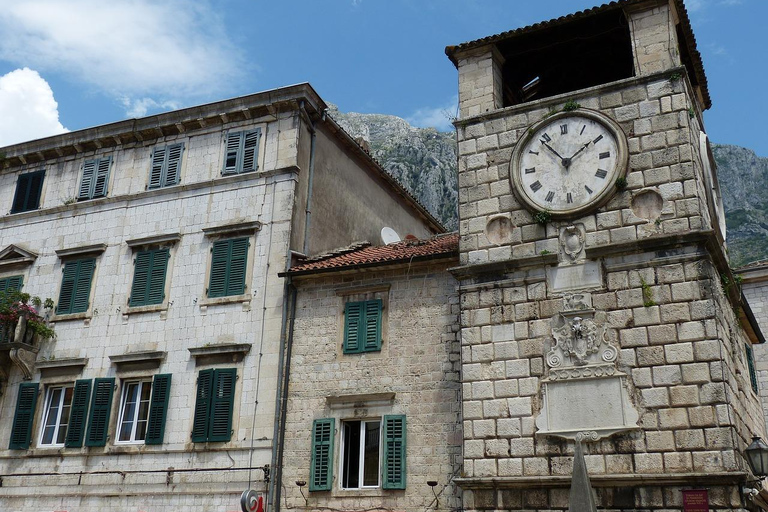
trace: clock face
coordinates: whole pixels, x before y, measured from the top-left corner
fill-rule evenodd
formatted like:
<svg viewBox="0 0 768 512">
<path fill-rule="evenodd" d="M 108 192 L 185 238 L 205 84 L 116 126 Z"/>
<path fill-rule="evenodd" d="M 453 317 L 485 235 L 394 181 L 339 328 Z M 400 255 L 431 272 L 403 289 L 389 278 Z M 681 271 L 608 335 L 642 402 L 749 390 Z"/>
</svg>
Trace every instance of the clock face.
<svg viewBox="0 0 768 512">
<path fill-rule="evenodd" d="M 591 111 L 580 110 L 576 112 L 562 112 L 549 117 L 533 126 L 519 143 L 513 155 L 511 174 L 514 188 L 522 200 L 535 210 L 545 210 L 560 216 L 576 215 L 601 204 L 608 198 L 615 188 L 616 179 L 622 176 L 626 167 L 627 151 L 623 133 L 616 123 L 601 114 Z"/>
</svg>

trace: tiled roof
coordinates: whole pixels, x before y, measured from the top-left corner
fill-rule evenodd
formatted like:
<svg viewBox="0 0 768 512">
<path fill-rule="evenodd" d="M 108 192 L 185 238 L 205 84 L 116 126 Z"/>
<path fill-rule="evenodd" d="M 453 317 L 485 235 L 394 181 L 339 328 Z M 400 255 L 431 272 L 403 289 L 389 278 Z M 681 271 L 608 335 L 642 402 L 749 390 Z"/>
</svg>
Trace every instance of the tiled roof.
<svg viewBox="0 0 768 512">
<path fill-rule="evenodd" d="M 352 267 L 390 263 L 407 262 L 417 260 L 430 259 L 437 256 L 443 256 L 458 255 L 458 247 L 459 237 L 458 233 L 450 233 L 427 239 L 407 239 L 393 244 L 382 246 L 372 246 L 368 244 L 360 244 L 325 255 L 306 260 L 290 269 L 288 274 L 307 273 L 346 269 Z"/>
<path fill-rule="evenodd" d="M 457 65 L 455 54 L 460 51 L 483 46 L 489 44 L 493 44 L 525 34 L 566 24 L 592 15 L 641 3 L 646 0 L 617 0 L 602 5 L 546 21 L 478 39 L 453 46 L 446 46 L 445 52 L 452 62 Z M 711 108 L 711 102 L 707 81 L 700 53 L 698 49 L 686 8 L 683 0 L 673 0 L 680 19 L 681 27 L 685 37 L 684 43 L 688 48 L 692 62 L 693 70 L 698 80 L 704 98 L 705 108 Z"/>
</svg>

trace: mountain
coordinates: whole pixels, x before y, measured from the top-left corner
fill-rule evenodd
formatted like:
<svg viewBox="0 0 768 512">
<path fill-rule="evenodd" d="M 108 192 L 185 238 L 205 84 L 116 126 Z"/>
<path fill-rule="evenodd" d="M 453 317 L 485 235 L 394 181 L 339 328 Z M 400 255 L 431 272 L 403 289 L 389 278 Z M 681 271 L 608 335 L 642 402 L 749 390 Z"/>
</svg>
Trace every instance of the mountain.
<svg viewBox="0 0 768 512">
<path fill-rule="evenodd" d="M 715 159 L 726 215 L 728 249 L 732 267 L 736 268 L 752 261 L 768 258 L 768 158 L 758 157 L 752 150 L 736 146 L 713 144 L 712 148 Z"/>
<path fill-rule="evenodd" d="M 411 126 L 406 120 L 392 115 L 351 113 L 340 112 L 334 105 L 328 111 L 346 131 L 355 138 L 364 140 L 371 154 L 419 200 L 439 220 L 450 230 L 457 230 L 457 151 L 455 134 L 451 132 L 439 132 L 432 128 L 419 128 Z M 716 161 L 726 215 L 728 247 L 731 265 L 735 268 L 756 260 L 768 258 L 768 158 L 758 157 L 754 151 L 737 146 L 712 144 L 713 152 Z"/>
<path fill-rule="evenodd" d="M 343 113 L 331 104 L 328 112 L 353 138 L 365 140 L 372 156 L 397 179 L 450 231 L 458 229 L 458 193 L 456 165 L 457 161 L 457 151 L 455 134 L 451 132 L 440 132 L 432 128 L 415 128 L 403 119 L 396 116 L 377 114 Z"/>
</svg>

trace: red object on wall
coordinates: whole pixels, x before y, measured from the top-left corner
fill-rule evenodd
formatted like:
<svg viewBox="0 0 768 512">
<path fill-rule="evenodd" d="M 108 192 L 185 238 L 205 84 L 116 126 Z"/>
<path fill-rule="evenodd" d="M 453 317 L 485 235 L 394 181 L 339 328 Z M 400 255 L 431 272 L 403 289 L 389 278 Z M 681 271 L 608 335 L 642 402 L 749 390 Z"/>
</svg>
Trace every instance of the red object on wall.
<svg viewBox="0 0 768 512">
<path fill-rule="evenodd" d="M 683 502 L 683 512 L 709 512 L 708 490 L 704 489 L 682 490 Z"/>
</svg>

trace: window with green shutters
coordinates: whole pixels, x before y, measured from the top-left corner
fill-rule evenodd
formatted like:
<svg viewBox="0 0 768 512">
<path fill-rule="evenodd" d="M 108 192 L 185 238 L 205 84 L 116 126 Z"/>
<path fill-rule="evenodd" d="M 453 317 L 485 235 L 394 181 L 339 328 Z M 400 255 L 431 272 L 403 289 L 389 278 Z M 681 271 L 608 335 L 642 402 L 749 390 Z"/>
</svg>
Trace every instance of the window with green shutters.
<svg viewBox="0 0 768 512">
<path fill-rule="evenodd" d="M 382 299 L 366 300 L 367 301 L 347 302 L 345 306 L 344 337 L 343 352 L 349 354 L 377 351 L 381 351 L 382 309 Z"/>
<path fill-rule="evenodd" d="M 184 147 L 184 143 L 177 143 L 161 147 L 154 147 L 153 152 L 148 187 L 150 189 L 160 188 L 175 185 L 179 182 L 181 159 Z"/>
<path fill-rule="evenodd" d="M 758 381 L 754 362 L 754 358 L 752 346 L 750 344 L 746 344 L 745 348 L 746 352 L 746 356 L 747 362 L 751 385 L 752 388 L 755 393 L 759 393 Z"/>
<path fill-rule="evenodd" d="M 335 423 L 334 418 L 316 419 L 313 424 L 309 491 L 326 491 L 331 490 L 333 478 L 333 451 L 335 432 L 334 425 Z"/>
<path fill-rule="evenodd" d="M 199 371 L 192 434 L 192 442 L 227 442 L 231 439 L 236 373 L 235 369 L 210 369 Z"/>
<path fill-rule="evenodd" d="M 45 174 L 45 170 L 41 170 L 19 175 L 11 211 L 10 213 L 18 213 L 38 209 L 40 201 Z"/>
<path fill-rule="evenodd" d="M 213 243 L 211 250 L 212 254 L 209 283 L 207 295 L 212 298 L 244 294 L 246 289 L 247 259 L 250 242 L 248 237 L 220 240 Z"/>
<path fill-rule="evenodd" d="M 66 261 L 63 267 L 63 275 L 59 298 L 56 310 L 56 314 L 71 314 L 84 312 L 88 310 L 92 280 L 95 268 L 95 258 L 87 258 L 85 259 Z"/>
<path fill-rule="evenodd" d="M 9 446 L 9 449 L 20 450 L 28 449 L 31 441 L 32 429 L 36 404 L 39 391 L 39 383 L 21 383 L 19 387 Z"/>
<path fill-rule="evenodd" d="M 13 290 L 20 291 L 23 285 L 23 276 L 19 275 L 15 276 L 11 276 L 3 278 L 0 278 L 0 292 L 9 292 Z"/>
<path fill-rule="evenodd" d="M 154 376 L 152 387 L 152 393 L 150 401 L 147 422 L 147 429 L 145 439 L 145 444 L 152 445 L 163 444 L 165 426 L 169 402 L 172 374 L 159 374 Z"/>
<path fill-rule="evenodd" d="M 98 378 L 94 380 L 92 397 L 87 431 L 85 441 L 85 445 L 90 447 L 99 446 L 105 446 L 107 441 L 109 421 L 115 382 L 115 378 Z"/>
<path fill-rule="evenodd" d="M 162 444 L 169 400 L 171 378 L 170 374 L 154 375 L 154 380 L 140 380 L 126 381 L 122 383 L 122 391 L 115 440 L 115 444 L 135 444 L 139 443 L 152 444 Z"/>
<path fill-rule="evenodd" d="M 88 200 L 107 196 L 107 191 L 112 157 L 110 156 L 85 161 L 83 165 L 83 170 L 78 195 L 78 200 Z"/>
<path fill-rule="evenodd" d="M 231 132 L 227 133 L 226 146 L 226 153 L 222 175 L 238 174 L 258 170 L 258 154 L 261 131 L 259 128 L 254 130 Z"/>
<path fill-rule="evenodd" d="M 132 288 L 129 303 L 130 307 L 162 304 L 165 298 L 165 283 L 167 272 L 167 267 L 170 255 L 168 248 L 157 249 L 137 252 L 134 261 L 134 274 Z"/>
</svg>

